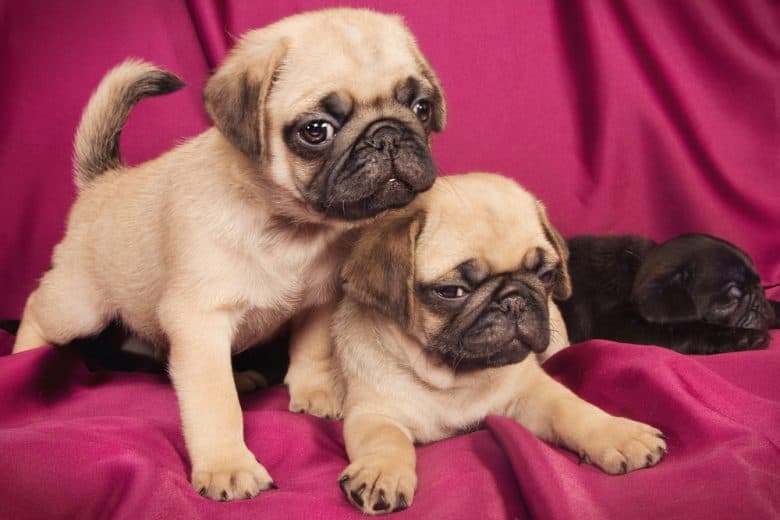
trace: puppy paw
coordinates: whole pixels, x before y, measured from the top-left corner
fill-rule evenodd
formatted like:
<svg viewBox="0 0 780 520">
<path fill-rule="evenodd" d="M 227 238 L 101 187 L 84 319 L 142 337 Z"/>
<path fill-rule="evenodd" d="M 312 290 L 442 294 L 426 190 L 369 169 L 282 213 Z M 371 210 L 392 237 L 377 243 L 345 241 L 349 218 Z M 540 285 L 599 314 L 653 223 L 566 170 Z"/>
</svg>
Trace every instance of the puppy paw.
<svg viewBox="0 0 780 520">
<path fill-rule="evenodd" d="M 745 350 L 762 349 L 766 347 L 770 341 L 770 337 L 767 330 L 745 329 L 740 329 L 741 334 L 738 334 L 736 339 L 735 346 L 737 350 Z"/>
<path fill-rule="evenodd" d="M 259 463 L 248 450 L 242 456 L 229 459 L 220 459 L 218 463 L 210 465 L 206 467 L 200 466 L 193 470 L 191 481 L 193 488 L 201 495 L 208 498 L 221 501 L 227 501 L 253 498 L 261 491 L 277 488 L 266 469 Z"/>
<path fill-rule="evenodd" d="M 659 462 L 666 453 L 666 445 L 665 438 L 660 430 L 642 423 L 619 417 L 609 417 L 603 424 L 589 433 L 587 441 L 580 450 L 580 461 L 591 463 L 609 474 L 624 474 L 631 471 L 652 466 Z"/>
<path fill-rule="evenodd" d="M 315 416 L 327 419 L 342 419 L 342 401 L 341 397 L 337 391 L 324 387 L 297 385 L 289 385 L 290 397 L 289 411 L 300 413 L 308 413 Z"/>
<path fill-rule="evenodd" d="M 393 461 L 375 457 L 371 457 L 354 461 L 343 471 L 339 478 L 339 485 L 349 502 L 364 513 L 372 515 L 383 514 L 403 510 L 412 504 L 417 484 L 417 479 L 414 468 Z"/>
<path fill-rule="evenodd" d="M 261 388 L 266 388 L 268 384 L 266 377 L 261 373 L 255 370 L 245 370 L 243 371 L 235 371 L 233 372 L 236 388 L 239 393 L 246 393 L 254 391 Z"/>
</svg>

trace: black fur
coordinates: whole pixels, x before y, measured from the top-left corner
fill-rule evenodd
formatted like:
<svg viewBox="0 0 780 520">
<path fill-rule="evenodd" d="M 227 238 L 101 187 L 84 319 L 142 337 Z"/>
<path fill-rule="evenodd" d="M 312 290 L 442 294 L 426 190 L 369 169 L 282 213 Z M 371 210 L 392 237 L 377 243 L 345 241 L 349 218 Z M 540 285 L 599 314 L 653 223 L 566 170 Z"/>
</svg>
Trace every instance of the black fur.
<svg viewBox="0 0 780 520">
<path fill-rule="evenodd" d="M 634 343 L 659 345 L 687 354 L 706 354 L 762 348 L 769 342 L 768 329 L 778 326 L 774 310 L 778 303 L 767 301 L 754 265 L 746 254 L 730 243 L 704 234 L 685 234 L 660 244 L 638 236 L 575 237 L 567 241 L 570 252 L 569 267 L 574 292 L 570 299 L 559 303 L 572 343 L 597 338 Z"/>
<path fill-rule="evenodd" d="M 77 339 L 67 346 L 68 351 L 75 356 L 74 360 L 81 360 L 91 372 L 97 372 L 106 370 L 113 371 L 148 372 L 163 374 L 167 373 L 167 367 L 165 362 L 148 355 L 126 351 L 120 348 L 129 335 L 120 322 L 114 322 L 97 336 Z M 255 348 L 249 348 L 233 356 L 232 363 L 234 370 L 242 371 L 261 367 L 269 385 L 282 384 L 289 361 L 288 346 L 289 334 L 285 332 L 278 337 Z M 0 320 L 0 329 L 12 334 L 16 334 L 20 320 Z M 63 350 L 62 346 L 56 350 Z"/>
</svg>

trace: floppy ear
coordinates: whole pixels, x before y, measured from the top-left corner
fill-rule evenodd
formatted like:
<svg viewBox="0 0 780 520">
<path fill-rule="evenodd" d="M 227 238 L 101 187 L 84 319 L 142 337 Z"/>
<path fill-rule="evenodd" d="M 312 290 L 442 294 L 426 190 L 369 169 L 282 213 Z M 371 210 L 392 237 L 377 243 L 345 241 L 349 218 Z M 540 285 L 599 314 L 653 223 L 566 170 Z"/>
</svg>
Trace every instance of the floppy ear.
<svg viewBox="0 0 780 520">
<path fill-rule="evenodd" d="M 420 69 L 423 76 L 432 86 L 434 90 L 432 97 L 433 104 L 432 109 L 433 117 L 431 123 L 431 128 L 437 132 L 444 130 L 447 120 L 447 108 L 443 90 L 436 74 L 426 58 L 422 53 L 413 37 L 410 36 L 409 47 Z"/>
<path fill-rule="evenodd" d="M 568 267 L 569 251 L 565 240 L 555 228 L 551 225 L 544 206 L 541 202 L 536 201 L 539 219 L 544 230 L 545 236 L 555 250 L 560 259 L 560 265 L 555 274 L 555 279 L 553 283 L 553 297 L 557 300 L 566 300 L 572 295 L 572 285 Z"/>
<path fill-rule="evenodd" d="M 644 273 L 648 269 L 646 260 L 638 271 L 632 291 L 631 299 L 641 316 L 646 320 L 652 323 L 670 323 L 690 321 L 699 319 L 698 311 L 691 295 L 692 275 L 690 268 L 685 265 L 680 265 L 672 269 L 648 274 Z"/>
<path fill-rule="evenodd" d="M 416 240 L 423 226 L 424 216 L 423 211 L 401 217 L 389 217 L 366 230 L 358 240 L 341 270 L 342 287 L 346 296 L 374 309 L 391 318 L 404 328 L 408 328 L 413 319 L 414 263 Z"/>
<path fill-rule="evenodd" d="M 276 74 L 286 53 L 288 45 L 286 38 L 266 41 L 261 30 L 248 33 L 230 53 L 225 61 L 207 82 L 204 92 L 204 100 L 207 111 L 214 124 L 231 143 L 251 158 L 257 161 L 260 157 L 264 135 L 265 104 Z"/>
</svg>

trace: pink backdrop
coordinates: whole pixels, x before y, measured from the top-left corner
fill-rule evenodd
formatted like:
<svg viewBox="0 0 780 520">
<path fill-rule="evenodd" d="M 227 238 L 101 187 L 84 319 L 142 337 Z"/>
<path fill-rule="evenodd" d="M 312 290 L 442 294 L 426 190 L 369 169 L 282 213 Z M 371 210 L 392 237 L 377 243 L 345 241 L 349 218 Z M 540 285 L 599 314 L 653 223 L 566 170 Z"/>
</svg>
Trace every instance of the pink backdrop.
<svg viewBox="0 0 780 520">
<path fill-rule="evenodd" d="M 771 0 L 673 2 L 394 0 L 381 2 L 339 2 L 403 14 L 442 80 L 450 107 L 449 128 L 434 140 L 436 158 L 443 174 L 475 170 L 499 171 L 517 179 L 547 203 L 553 220 L 565 234 L 634 231 L 660 240 L 685 231 L 706 231 L 735 242 L 753 256 L 766 284 L 780 283 L 780 131 L 777 103 L 780 86 L 780 6 Z M 407 517 L 604 517 L 765 518 L 780 515 L 780 346 L 776 338 L 768 350 L 701 358 L 685 357 L 659 349 L 593 341 L 553 357 L 547 369 L 569 386 L 609 410 L 653 423 L 669 434 L 670 454 L 659 467 L 615 479 L 575 463 L 573 456 L 537 441 L 520 427 L 502 418 L 489 418 L 486 430 L 419 448 L 420 491 Z M 281 487 L 252 501 L 217 505 L 189 492 L 188 471 L 172 389 L 160 376 L 89 372 L 62 352 L 45 349 L 0 359 L 0 517 L 85 516 L 187 518 L 220 514 L 341 518 L 351 513 L 334 480 L 346 462 L 339 423 L 285 413 L 287 393 L 280 387 L 244 399 L 248 443 Z M 332 5 L 325 1 L 205 1 L 98 0 L 22 2 L 0 1 L 0 318 L 19 317 L 25 298 L 48 263 L 52 246 L 61 238 L 65 216 L 74 195 L 70 162 L 73 133 L 88 95 L 108 69 L 129 55 L 151 60 L 185 78 L 190 87 L 164 98 L 145 101 L 134 111 L 122 139 L 122 153 L 132 164 L 152 157 L 208 126 L 200 92 L 210 69 L 221 60 L 233 36 L 298 11 Z M 11 337 L 0 333 L 0 353 L 10 352 Z"/>
</svg>

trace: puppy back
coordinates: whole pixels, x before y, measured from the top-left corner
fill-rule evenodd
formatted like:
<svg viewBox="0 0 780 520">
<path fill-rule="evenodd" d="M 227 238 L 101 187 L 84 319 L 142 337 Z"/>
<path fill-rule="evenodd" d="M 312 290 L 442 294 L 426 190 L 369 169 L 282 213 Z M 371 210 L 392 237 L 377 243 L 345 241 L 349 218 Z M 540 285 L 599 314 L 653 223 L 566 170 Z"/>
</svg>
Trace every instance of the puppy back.
<svg viewBox="0 0 780 520">
<path fill-rule="evenodd" d="M 81 189 L 97 176 L 107 170 L 116 168 L 122 165 L 119 149 L 119 136 L 133 106 L 144 98 L 173 92 L 183 87 L 184 83 L 180 78 L 149 63 L 136 59 L 128 59 L 109 71 L 92 95 L 82 116 L 76 135 L 74 146 L 74 169 L 76 186 Z"/>
</svg>

